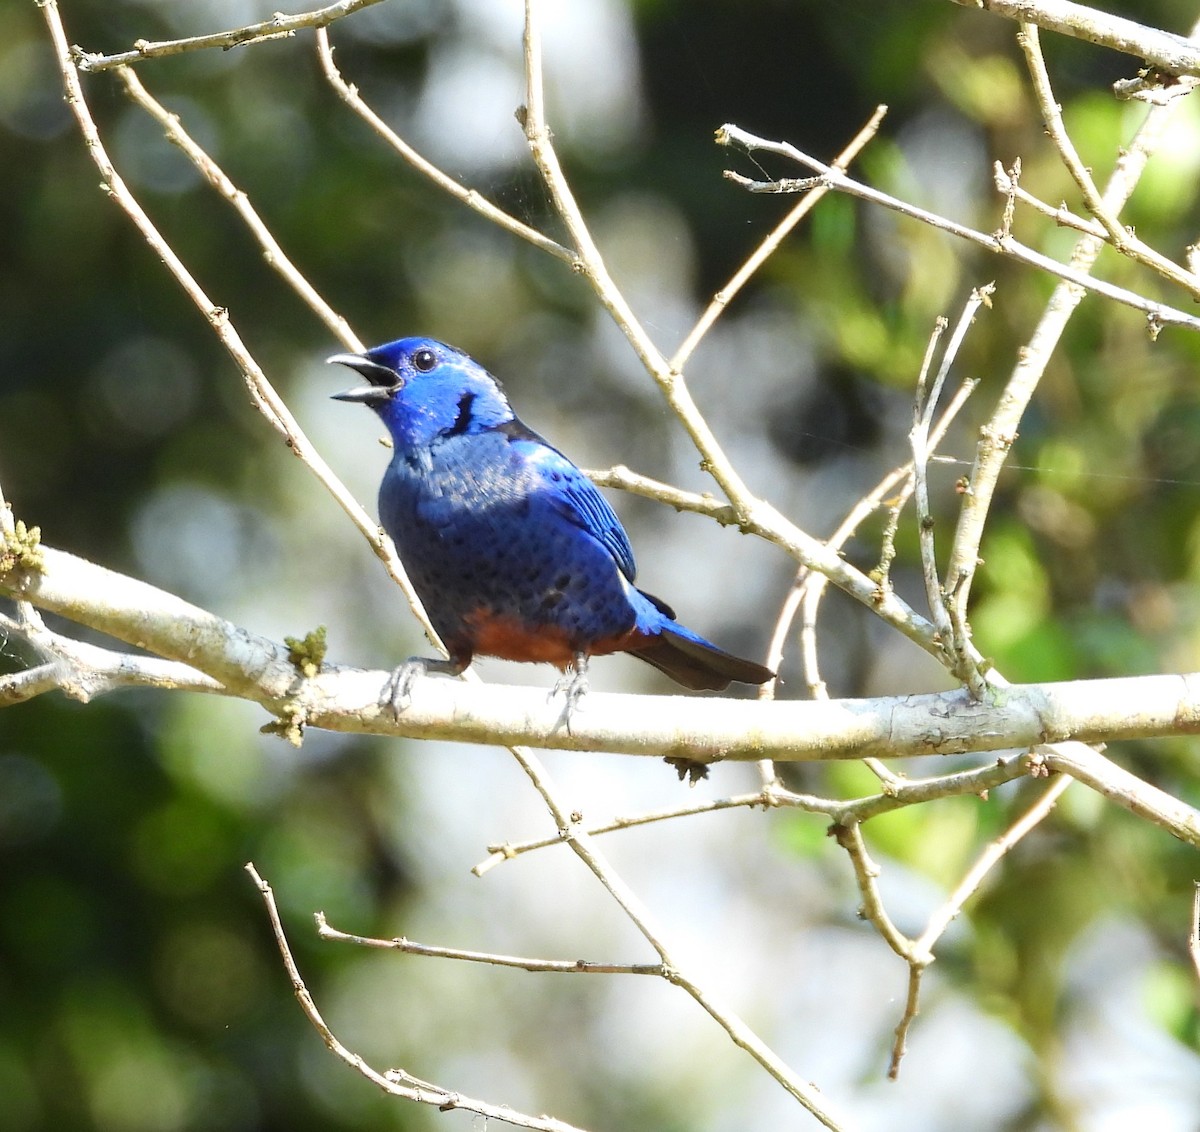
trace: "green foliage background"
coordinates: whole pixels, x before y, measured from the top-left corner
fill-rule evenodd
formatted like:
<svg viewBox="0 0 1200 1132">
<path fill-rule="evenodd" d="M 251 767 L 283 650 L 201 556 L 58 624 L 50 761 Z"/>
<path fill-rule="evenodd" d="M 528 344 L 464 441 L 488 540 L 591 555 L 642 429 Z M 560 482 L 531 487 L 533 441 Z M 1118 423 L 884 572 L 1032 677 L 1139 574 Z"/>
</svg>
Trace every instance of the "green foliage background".
<svg viewBox="0 0 1200 1132">
<path fill-rule="evenodd" d="M 440 820 L 413 782 L 433 773 L 431 749 L 312 736 L 300 753 L 257 734 L 257 713 L 214 700 L 134 692 L 83 706 L 52 695 L 0 714 L 0 1121 L 5 1131 L 467 1127 L 381 1098 L 332 1062 L 295 1008 L 242 863 L 253 858 L 275 885 L 313 992 L 350 1026 L 378 994 L 380 1017 L 362 1052 L 449 1081 L 470 1059 L 463 1033 L 382 1006 L 417 1002 L 480 1028 L 481 1092 L 530 1081 L 531 1106 L 593 1128 L 749 1127 L 735 1122 L 746 1077 L 710 1068 L 723 1116 L 687 1096 L 695 1070 L 621 1069 L 574 1040 L 600 1009 L 595 986 L 547 989 L 470 972 L 386 967 L 314 940 L 306 917 L 316 907 L 350 930 L 391 934 L 421 923 L 465 946 L 490 946 L 489 923 L 468 892 L 440 888 L 429 861 Z M 256 415 L 218 343 L 107 198 L 65 112 L 39 11 L 30 0 L 0 5 L 0 481 L 18 516 L 41 526 L 46 542 L 157 583 L 277 639 L 327 623 L 336 660 L 383 666 L 421 646 L 370 555 Z M 1000 220 L 989 164 L 1022 157 L 1025 186 L 1053 204 L 1076 195 L 1043 136 L 1008 22 L 932 0 L 912 4 L 593 0 L 624 30 L 630 118 L 562 121 L 551 84 L 551 123 L 584 208 L 667 345 L 791 202 L 743 194 L 720 177 L 722 167 L 754 168 L 711 143 L 723 121 L 832 156 L 882 100 L 891 114 L 857 168 L 872 183 L 990 231 Z M 308 35 L 295 40 L 145 63 L 139 73 L 248 192 L 295 261 L 369 342 L 424 331 L 462 345 L 502 375 L 523 416 L 574 454 L 704 486 L 689 452 L 581 281 L 431 189 L 347 115 L 320 78 Z M 1200 337 L 1170 330 L 1152 345 L 1137 314 L 1090 298 L 1076 318 L 1024 426 L 988 532 L 973 621 L 981 646 L 1014 681 L 1199 669 Z M 1158 1128 L 1193 1128 L 1200 1083 L 1195 987 L 1184 952 L 1197 863 L 1193 850 L 1074 787 L 1052 820 L 1002 865 L 941 953 L 933 996 L 962 995 L 1021 1048 L 1022 1101 L 977 1129 L 1090 1128 L 1112 1112 L 1154 1112 Z M 960 369 L 983 383 L 949 451 L 963 457 L 1049 293 L 1049 281 L 923 227 L 831 198 L 770 263 L 693 367 L 697 396 L 753 484 L 819 536 L 882 471 L 903 460 L 910 392 L 934 317 L 955 313 L 971 286 L 996 278 L 997 299 L 969 337 Z M 382 467 L 362 420 L 322 401 L 340 386 L 318 363 L 337 344 L 272 275 L 230 213 L 102 74 L 87 80 L 88 96 L 122 171 L 300 415 L 366 501 Z M 339 65 L 403 134 L 415 129 L 433 83 L 463 53 L 486 56 L 484 5 L 390 1 L 334 27 Z M 648 582 L 731 647 L 760 650 L 790 570 L 777 556 L 719 533 L 701 579 L 680 561 L 702 526 L 623 499 Z M 867 834 L 886 871 L 937 899 L 1028 800 L 1024 786 L 995 799 L 942 802 L 874 821 Z M 1072 1024 L 1104 990 L 1078 951 L 1098 931 L 1134 990 L 1114 1033 L 1160 1041 L 1169 1085 L 1134 1079 L 1107 1104 L 1073 1075 Z M 834 930 L 884 949 L 857 923 L 847 865 L 814 817 L 754 818 L 766 870 L 810 885 L 785 929 Z M 1047 34 L 1043 40 L 1070 131 L 1100 178 L 1144 111 L 1107 93 L 1134 61 Z M 941 675 L 844 600 L 829 599 L 825 672 L 834 696 L 943 687 Z M 271 5 L 61 0 L 72 41 L 103 52 L 270 15 Z M 1200 110 L 1186 105 L 1179 137 L 1154 163 L 1124 219 L 1172 257 L 1199 236 Z M 958 1128 L 951 1101 L 878 1093 L 887 1032 L 850 1031 L 835 1076 L 861 1102 L 865 1127 Z M 499 157 L 448 161 L 449 170 L 533 224 L 553 225 L 509 115 L 521 94 L 482 128 Z M 1114 755 L 1140 775 L 1198 805 L 1194 739 L 1123 745 Z M 871 790 L 860 767 L 798 768 L 807 790 Z M 1188 300 L 1111 255 L 1104 276 L 1186 307 Z M 1022 212 L 1017 233 L 1030 244 L 1062 257 L 1071 235 Z M 1196 13 L 1179 0 L 1139 4 L 1138 19 L 1182 31 Z M 803 985 L 822 976 L 799 962 L 760 981 Z M 944 519 L 953 519 L 955 467 L 935 486 Z M 503 754 L 439 752 L 469 773 Z M 520 826 L 491 811 L 472 844 Z M 849 550 L 867 568 L 879 551 L 874 529 Z M 910 524 L 898 580 L 915 598 Z M 635 772 L 677 799 L 661 766 Z M 4 671 L 24 661 L 12 642 L 0 649 Z M 902 983 L 868 986 L 885 1007 Z M 720 871 L 724 860 L 698 858 L 694 872 Z M 567 932 L 546 950 L 585 947 Z M 648 674 L 614 667 L 625 688 Z M 506 66 L 519 58 L 514 13 Z"/>
</svg>

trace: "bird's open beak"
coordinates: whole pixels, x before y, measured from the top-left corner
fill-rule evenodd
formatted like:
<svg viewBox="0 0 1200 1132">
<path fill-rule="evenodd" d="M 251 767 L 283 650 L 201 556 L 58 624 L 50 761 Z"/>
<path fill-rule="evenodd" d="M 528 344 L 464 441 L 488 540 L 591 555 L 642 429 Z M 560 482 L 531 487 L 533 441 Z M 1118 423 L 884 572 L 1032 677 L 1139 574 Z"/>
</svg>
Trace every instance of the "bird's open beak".
<svg viewBox="0 0 1200 1132">
<path fill-rule="evenodd" d="M 363 355 L 352 353 L 339 353 L 329 357 L 326 363 L 343 365 L 356 371 L 368 380 L 370 384 L 332 395 L 333 399 L 349 402 L 356 402 L 370 405 L 387 400 L 402 384 L 398 375 L 391 369 L 374 361 Z"/>
</svg>

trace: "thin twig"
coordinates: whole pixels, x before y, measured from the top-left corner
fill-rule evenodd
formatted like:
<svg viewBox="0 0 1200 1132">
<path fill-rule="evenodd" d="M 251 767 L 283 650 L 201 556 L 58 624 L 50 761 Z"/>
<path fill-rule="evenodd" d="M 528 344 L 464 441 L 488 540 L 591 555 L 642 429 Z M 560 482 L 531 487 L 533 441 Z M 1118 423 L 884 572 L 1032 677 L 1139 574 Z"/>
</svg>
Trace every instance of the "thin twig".
<svg viewBox="0 0 1200 1132">
<path fill-rule="evenodd" d="M 838 824 L 860 823 L 885 813 L 938 799 L 968 795 L 980 795 L 1026 774 L 1023 750 L 992 761 L 980 767 L 944 775 L 912 779 L 889 775 L 882 792 L 849 800 L 837 800 L 791 791 L 773 782 L 758 791 L 615 818 L 608 822 L 588 827 L 586 831 L 589 836 L 598 836 L 660 822 L 736 809 L 772 808 L 791 808 L 828 817 Z M 480 877 L 505 861 L 514 859 L 523 854 L 564 844 L 560 837 L 547 837 L 518 842 L 507 842 L 487 846 L 489 856 L 471 870 Z"/>
<path fill-rule="evenodd" d="M 389 127 L 360 95 L 356 87 L 345 80 L 336 65 L 327 31 L 323 28 L 316 33 L 317 51 L 323 74 L 337 95 L 412 167 L 435 184 L 438 188 L 498 226 L 574 267 L 577 258 L 572 251 L 517 219 L 494 204 L 476 190 L 466 188 L 425 158 Z"/>
<path fill-rule="evenodd" d="M 578 258 L 576 270 L 588 280 L 595 294 L 627 338 L 643 365 L 659 386 L 667 402 L 701 454 L 702 467 L 712 475 L 743 522 L 755 511 L 765 506 L 751 494 L 693 400 L 681 373 L 674 370 L 650 337 L 610 275 L 559 162 L 546 118 L 539 25 L 536 16 L 536 0 L 526 0 L 524 47 L 527 98 L 524 113 L 524 127 L 531 154 L 557 212 L 566 227 Z"/>
<path fill-rule="evenodd" d="M 71 48 L 81 70 L 95 72 L 122 65 L 135 64 L 147 59 L 212 48 L 227 50 L 257 42 L 293 37 L 298 30 L 310 28 L 324 28 L 333 22 L 353 12 L 380 2 L 380 0 L 341 0 L 320 9 L 291 16 L 278 12 L 268 20 L 231 29 L 183 39 L 153 42 L 145 40 L 136 41 L 132 50 L 109 55 L 84 51 L 77 47 Z"/>
<path fill-rule="evenodd" d="M 781 610 L 776 632 L 781 640 L 790 632 L 795 620 L 799 619 L 798 648 L 806 690 L 810 699 L 829 699 L 828 687 L 822 676 L 818 652 L 817 621 L 824 587 L 819 583 L 822 577 L 802 567 L 797 576 Z"/>
<path fill-rule="evenodd" d="M 912 462 L 891 471 L 868 493 L 857 502 L 827 541 L 828 546 L 838 550 L 856 533 L 860 525 L 872 514 L 886 506 L 889 512 L 889 521 L 884 533 L 880 564 L 872 574 L 881 593 L 889 590 L 888 571 L 901 509 L 912 493 Z M 826 576 L 801 569 L 791 591 L 801 593 L 801 646 L 806 678 L 812 698 L 824 698 L 824 683 L 820 679 L 816 661 L 815 631 L 818 608 L 829 583 Z M 929 445 L 931 451 L 935 449 L 977 385 L 977 381 L 969 380 L 961 385 L 930 434 Z M 777 625 L 777 635 L 787 631 L 788 626 L 782 617 Z M 784 609 L 789 615 L 792 611 L 790 604 Z"/>
<path fill-rule="evenodd" d="M 878 204 L 987 249 L 1040 269 L 1076 287 L 1098 294 L 1145 313 L 1151 330 L 1155 332 L 1166 325 L 1200 331 L 1200 318 L 1146 298 L 1136 293 L 1090 276 L 1074 264 L 1065 265 L 1022 244 L 1006 232 L 984 233 L 856 181 L 789 144 L 759 138 L 733 125 L 725 125 L 718 134 L 723 144 L 737 145 L 750 152 L 763 151 L 785 156 L 816 171 L 830 187 L 867 201 Z M 807 190 L 812 184 L 810 179 L 761 181 L 727 170 L 726 177 L 753 192 L 784 193 Z"/>
<path fill-rule="evenodd" d="M 947 662 L 952 664 L 950 646 L 951 629 L 938 573 L 932 516 L 930 510 L 927 476 L 927 467 L 930 450 L 929 435 L 930 421 L 948 369 L 945 363 L 939 370 L 932 394 L 928 391 L 928 376 L 936 347 L 947 324 L 944 318 L 939 318 L 931 335 L 916 382 L 913 409 L 913 424 L 909 434 L 914 505 L 916 513 L 922 571 L 930 617 L 945 652 Z M 964 319 L 960 318 L 957 330 L 964 331 Z M 962 333 L 958 333 L 957 340 L 961 344 Z M 945 354 L 952 353 L 949 346 Z"/>
<path fill-rule="evenodd" d="M 887 944 L 897 955 L 907 958 L 912 943 L 895 925 L 884 907 L 878 888 L 879 867 L 870 856 L 863 840 L 860 823 L 836 824 L 831 831 L 839 844 L 847 853 L 852 863 L 862 902 L 858 915 L 873 925 Z"/>
<path fill-rule="evenodd" d="M 1143 242 L 1131 230 L 1120 223 L 1113 210 L 1109 208 L 1089 171 L 1079 156 L 1064 124 L 1060 107 L 1055 98 L 1041 48 L 1037 25 L 1022 22 L 1017 38 L 1018 43 L 1024 53 L 1034 92 L 1048 135 L 1058 151 L 1064 165 L 1078 186 L 1088 209 L 1100 224 L 1112 246 L 1120 253 L 1151 268 L 1165 278 L 1184 289 L 1195 299 L 1200 298 L 1200 278 Z"/>
<path fill-rule="evenodd" d="M 1072 280 L 1058 283 L 1029 342 L 1018 351 L 1016 363 L 992 416 L 980 432 L 975 461 L 963 499 L 946 574 L 947 587 L 956 616 L 965 622 L 971 588 L 979 560 L 979 548 L 999 477 L 1017 435 L 1020 422 L 1051 357 L 1085 292 Z M 1115 217 L 1133 192 L 1178 103 L 1152 107 L 1130 144 L 1120 153 L 1102 197 L 1104 208 Z M 1084 235 L 1077 241 L 1069 261 L 1074 275 L 1087 276 L 1105 244 L 1097 235 Z"/>
<path fill-rule="evenodd" d="M 785 596 L 776 619 L 766 651 L 764 664 L 776 675 L 759 687 L 757 699 L 769 701 L 775 699 L 788 636 L 805 592 L 804 581 L 813 575 L 807 567 L 801 566 L 796 581 Z M 802 641 L 801 653 L 809 698 L 821 698 L 824 687 L 820 683 L 814 638 L 812 642 Z M 765 791 L 780 783 L 773 759 L 766 758 L 758 761 L 757 767 L 762 787 Z"/>
<path fill-rule="evenodd" d="M 998 192 L 1006 197 L 1010 204 L 1005 210 L 1008 217 L 1016 201 L 1025 204 L 1062 227 L 1066 227 L 1107 241 L 1108 236 L 1104 228 L 1097 221 L 1087 219 L 1070 212 L 1064 203 L 1054 206 L 1042 200 L 1022 187 L 1019 182 L 1020 159 L 1016 158 L 1012 169 L 1005 169 L 1000 160 L 993 163 L 993 182 Z M 1006 231 L 1011 227 L 1011 216 L 1006 225 Z"/>
<path fill-rule="evenodd" d="M 904 1011 L 893 1033 L 893 1043 L 888 1072 L 889 1079 L 898 1079 L 900 1065 L 907 1052 L 907 1040 L 911 1027 L 919 1013 L 921 983 L 925 966 L 910 962 L 909 967 Z"/>
<path fill-rule="evenodd" d="M 237 332 L 228 310 L 212 301 L 166 239 L 159 232 L 112 163 L 91 114 L 55 0 L 44 0 L 42 6 L 57 56 L 66 96 L 92 159 L 102 174 L 102 189 L 126 213 L 150 248 L 155 252 L 203 315 L 241 372 L 251 400 L 284 441 L 290 451 L 308 467 L 363 534 L 402 591 L 433 644 L 439 643 L 389 539 L 348 491 L 309 440 Z"/>
<path fill-rule="evenodd" d="M 801 567 L 780 609 L 768 651 L 767 665 L 778 672 L 783 656 L 784 643 L 798 613 L 800 617 L 800 656 L 810 699 L 828 699 L 828 690 L 820 675 L 816 631 L 818 610 L 828 583 L 828 577 Z M 880 565 L 874 575 L 881 594 L 889 591 L 888 571 L 901 509 L 913 490 L 913 466 L 911 462 L 887 474 L 875 488 L 857 502 L 826 542 L 827 546 L 839 551 L 870 515 L 885 505 L 889 508 L 889 520 L 884 532 Z M 961 386 L 928 438 L 929 451 L 936 448 L 976 385 L 976 381 L 968 381 Z M 876 759 L 866 758 L 865 762 L 882 783 L 890 784 L 901 780 Z M 934 347 L 945 327 L 945 319 L 939 319 L 931 338 L 919 380 L 919 384 L 931 361 Z M 759 765 L 764 788 L 774 780 L 774 767 L 768 762 Z M 772 680 L 760 690 L 759 699 L 773 699 L 774 684 Z M 898 487 L 899 493 L 889 502 L 889 498 Z"/>
<path fill-rule="evenodd" d="M 480 1100 L 420 1080 L 401 1070 L 393 1069 L 382 1075 L 361 1057 L 344 1046 L 325 1022 L 299 971 L 285 934 L 271 887 L 259 874 L 253 863 L 247 863 L 245 868 L 263 899 L 276 943 L 295 995 L 304 1013 L 327 1047 L 346 1064 L 388 1094 L 446 1111 L 460 1109 L 517 1126 L 548 1132 L 583 1132 L 574 1126 L 549 1117 L 523 1114 L 507 1107 Z"/>
<path fill-rule="evenodd" d="M 745 284 L 778 248 L 803 217 L 815 207 L 827 190 L 823 187 L 817 187 L 801 199 L 775 227 L 735 273 L 728 283 L 718 291 L 670 360 L 669 365 L 673 371 L 681 371 L 701 340 Z M 876 134 L 888 109 L 880 104 L 866 123 L 832 163 L 834 168 L 845 170 Z"/>
<path fill-rule="evenodd" d="M 444 958 L 495 966 L 512 967 L 535 973 L 602 974 L 621 974 L 665 976 L 663 964 L 627 964 L 605 963 L 583 960 L 554 960 L 506 955 L 422 944 L 403 937 L 395 937 L 387 939 L 368 937 L 343 932 L 329 925 L 323 912 L 316 912 L 314 916 L 319 937 L 326 940 L 349 943 L 368 948 L 393 951 L 427 957 Z"/>
<path fill-rule="evenodd" d="M 937 567 L 934 522 L 930 507 L 927 474 L 927 464 L 931 454 L 930 433 L 934 413 L 950 369 L 979 307 L 990 303 L 995 284 L 988 284 L 973 290 L 948 341 L 932 385 L 926 393 L 925 383 L 926 367 L 922 368 L 914 404 L 914 423 L 910 435 L 912 454 L 914 495 L 923 575 L 931 618 L 946 654 L 948 666 L 955 676 L 964 682 L 977 699 L 985 694 L 987 685 L 969 650 L 965 617 L 957 625 L 951 617 Z"/>
<path fill-rule="evenodd" d="M 622 490 L 664 503 L 680 512 L 691 512 L 707 516 L 723 526 L 738 524 L 737 514 L 730 504 L 722 502 L 710 493 L 690 492 L 633 471 L 624 465 L 616 465 L 607 469 L 587 469 L 586 474 L 598 486 Z"/>
<path fill-rule="evenodd" d="M 740 808 L 768 807 L 778 804 L 776 798 L 790 793 L 779 788 L 779 794 L 773 789 L 766 789 L 750 793 L 676 806 L 613 819 L 609 822 L 587 827 L 586 833 L 593 837 L 665 821 Z M 477 876 L 483 876 L 502 863 L 529 852 L 561 845 L 563 841 L 556 836 L 519 842 L 507 842 L 486 846 L 489 856 L 471 870 Z M 809 796 L 802 796 L 812 804 L 811 808 L 827 804 L 831 814 L 837 804 Z"/>
<path fill-rule="evenodd" d="M 1049 784 L 1038 799 L 1003 833 L 991 841 L 964 876 L 949 897 L 931 918 L 925 930 L 916 942 L 919 951 L 930 951 L 968 900 L 977 890 L 989 872 L 1011 849 L 1052 812 L 1061 796 L 1074 780 L 1065 775 L 1060 775 Z"/>
<path fill-rule="evenodd" d="M 990 872 L 1011 849 L 1052 812 L 1057 802 L 1072 780 L 1064 775 L 1051 782 L 1034 804 L 1002 834 L 989 843 L 949 896 L 930 919 L 924 932 L 912 944 L 907 957 L 910 967 L 905 1011 L 897 1026 L 888 1076 L 895 1080 L 906 1051 L 907 1035 L 919 1008 L 920 986 L 923 972 L 934 960 L 933 948 L 953 919 L 958 916 L 966 902 L 978 889 Z"/>
<path fill-rule="evenodd" d="M 264 261 L 275 270 L 348 350 L 361 351 L 364 347 L 343 316 L 337 313 L 295 266 L 257 212 L 244 191 L 240 190 L 212 157 L 185 130 L 178 115 L 169 111 L 150 94 L 132 68 L 123 65 L 116 68 L 116 74 L 131 99 L 158 123 L 167 139 L 181 150 L 210 184 L 234 209 L 260 245 Z"/>
<path fill-rule="evenodd" d="M 1200 882 L 1194 882 L 1194 888 L 1191 925 L 1188 938 L 1188 950 L 1197 979 L 1200 980 Z"/>
<path fill-rule="evenodd" d="M 812 583 L 822 589 L 830 581 L 929 652 L 940 657 L 940 648 L 936 643 L 932 624 L 895 596 L 890 587 L 849 564 L 840 556 L 835 539 L 817 540 L 801 531 L 768 505 L 762 505 L 750 520 L 743 520 L 732 505 L 721 502 L 710 494 L 689 492 L 632 471 L 621 464 L 605 470 L 588 470 L 587 475 L 599 486 L 617 488 L 665 503 L 679 510 L 705 515 L 724 525 L 737 525 L 743 533 L 753 534 L 784 549 L 814 575 Z M 965 397 L 975 385 L 968 382 L 956 397 Z M 856 521 L 855 526 L 877 508 L 877 503 Z"/>
</svg>

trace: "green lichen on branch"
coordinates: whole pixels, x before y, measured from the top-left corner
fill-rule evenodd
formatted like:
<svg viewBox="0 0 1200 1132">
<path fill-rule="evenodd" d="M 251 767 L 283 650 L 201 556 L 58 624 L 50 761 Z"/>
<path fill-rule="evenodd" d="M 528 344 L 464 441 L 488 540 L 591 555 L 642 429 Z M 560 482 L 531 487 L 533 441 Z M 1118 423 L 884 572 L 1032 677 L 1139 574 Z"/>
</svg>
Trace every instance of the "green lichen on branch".
<svg viewBox="0 0 1200 1132">
<path fill-rule="evenodd" d="M 326 627 L 322 625 L 306 634 L 304 638 L 285 637 L 284 642 L 288 649 L 288 660 L 300 674 L 307 678 L 311 678 L 317 675 L 327 653 Z"/>
<path fill-rule="evenodd" d="M 14 571 L 23 570 L 38 573 L 44 572 L 44 561 L 40 543 L 40 528 L 36 526 L 29 527 L 21 520 L 16 520 L 10 533 L 0 536 L 0 576 Z"/>
<path fill-rule="evenodd" d="M 296 712 L 289 715 L 281 715 L 260 728 L 260 733 L 265 734 L 275 735 L 284 739 L 296 748 L 300 748 L 302 744 L 305 721 L 302 713 Z"/>
</svg>

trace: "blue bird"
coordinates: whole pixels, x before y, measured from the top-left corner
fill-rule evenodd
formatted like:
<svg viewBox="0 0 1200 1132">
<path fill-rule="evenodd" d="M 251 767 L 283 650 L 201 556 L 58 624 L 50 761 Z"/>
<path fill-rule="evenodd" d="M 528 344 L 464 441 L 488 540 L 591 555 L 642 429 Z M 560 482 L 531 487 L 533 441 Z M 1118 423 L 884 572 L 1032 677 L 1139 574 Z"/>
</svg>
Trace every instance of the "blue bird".
<svg viewBox="0 0 1200 1132">
<path fill-rule="evenodd" d="M 548 662 L 574 674 L 567 685 L 568 709 L 585 688 L 587 657 L 625 651 L 649 663 L 688 689 L 722 691 L 733 681 L 760 685 L 774 676 L 768 668 L 725 652 L 680 624 L 667 604 L 635 588 L 635 561 L 626 533 L 606 500 L 580 469 L 516 417 L 496 378 L 462 351 L 433 339 L 411 336 L 360 353 L 338 353 L 327 360 L 357 370 L 370 384 L 334 395 L 339 400 L 366 404 L 381 417 L 392 438 L 394 453 L 379 490 L 379 520 L 395 543 L 417 594 L 449 653 L 449 660 L 413 658 L 395 673 L 388 698 L 401 706 L 417 672 L 461 673 L 476 654 L 526 662 Z"/>
</svg>

